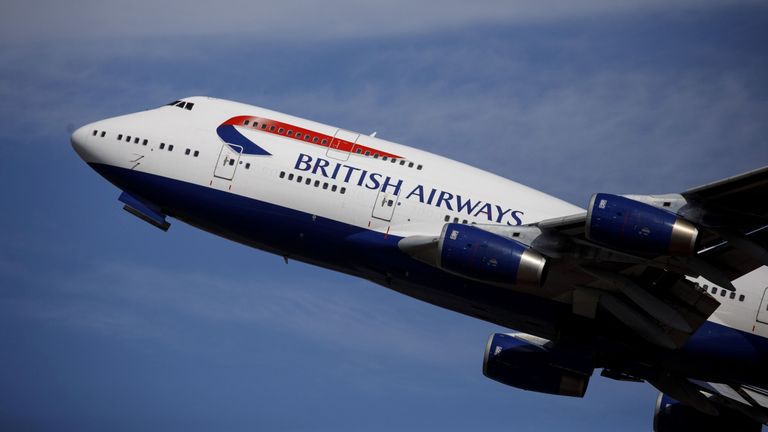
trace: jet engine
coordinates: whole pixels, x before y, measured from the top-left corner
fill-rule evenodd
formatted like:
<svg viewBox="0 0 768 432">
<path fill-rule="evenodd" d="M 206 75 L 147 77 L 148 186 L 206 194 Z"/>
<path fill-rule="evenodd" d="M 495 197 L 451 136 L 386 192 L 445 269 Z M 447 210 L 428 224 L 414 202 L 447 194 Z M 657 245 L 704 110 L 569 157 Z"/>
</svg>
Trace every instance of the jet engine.
<svg viewBox="0 0 768 432">
<path fill-rule="evenodd" d="M 592 196 L 587 212 L 585 236 L 590 240 L 618 250 L 645 255 L 675 255 L 682 256 L 694 254 L 699 230 L 692 223 L 666 210 L 620 196 L 601 193 Z"/>
<path fill-rule="evenodd" d="M 661 392 L 657 400 L 653 423 L 653 432 L 704 431 L 752 432 L 759 432 L 762 428 L 761 424 L 738 412 L 722 407 L 718 407 L 719 415 L 714 416 L 703 413 L 691 407 L 684 405 Z"/>
<path fill-rule="evenodd" d="M 546 276 L 546 258 L 519 242 L 469 225 L 457 224 L 446 224 L 439 239 L 437 267 L 456 274 L 477 280 L 506 285 L 522 285 L 542 286 Z"/>
<path fill-rule="evenodd" d="M 550 348 L 548 340 L 522 334 L 504 334 L 498 333 L 492 335 L 487 343 L 483 366 L 483 373 L 486 377 L 504 384 L 526 390 L 557 395 L 577 397 L 584 397 L 590 376 L 577 373 L 551 365 L 553 354 Z"/>
</svg>

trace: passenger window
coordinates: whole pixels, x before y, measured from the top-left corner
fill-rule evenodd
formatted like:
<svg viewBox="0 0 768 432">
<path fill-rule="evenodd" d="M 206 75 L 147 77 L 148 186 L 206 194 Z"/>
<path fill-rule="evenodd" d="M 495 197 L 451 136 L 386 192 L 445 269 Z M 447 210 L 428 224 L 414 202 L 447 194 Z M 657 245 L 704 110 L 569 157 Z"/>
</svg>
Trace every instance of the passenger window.
<svg viewBox="0 0 768 432">
<path fill-rule="evenodd" d="M 266 127 L 267 125 L 263 123 L 261 125 L 261 129 L 266 129 Z"/>
<path fill-rule="evenodd" d="M 395 158 L 391 158 L 393 159 L 390 159 L 391 163 L 395 163 L 397 162 Z"/>
<path fill-rule="evenodd" d="M 278 133 L 283 134 L 285 130 L 284 128 L 279 128 Z"/>
<path fill-rule="evenodd" d="M 311 185 L 311 180 L 310 178 L 306 178 L 305 184 L 307 185 Z"/>
<path fill-rule="evenodd" d="M 406 162 L 405 160 L 401 160 L 400 163 L 401 167 L 403 164 L 404 166 Z"/>
<path fill-rule="evenodd" d="M 285 172 L 283 171 L 281 171 L 279 175 L 280 178 L 284 178 L 285 176 Z"/>
<path fill-rule="evenodd" d="M 297 182 L 301 183 L 303 180 L 303 176 L 299 175 L 298 177 L 297 175 Z"/>
<path fill-rule="evenodd" d="M 309 136 L 311 135 L 305 134 L 304 137 L 305 141 L 309 142 L 311 137 Z"/>
<path fill-rule="evenodd" d="M 144 139 L 142 143 L 143 146 L 146 146 L 148 144 L 148 140 L 146 139 Z"/>
<path fill-rule="evenodd" d="M 193 155 L 194 157 L 198 157 L 199 153 L 199 151 L 195 150 L 197 151 L 194 151 Z"/>
<path fill-rule="evenodd" d="M 341 194 L 345 194 L 346 190 L 346 188 L 345 187 L 341 187 L 340 192 Z"/>
<path fill-rule="evenodd" d="M 288 130 L 287 132 L 287 136 L 291 137 L 292 135 L 293 137 L 293 132 L 292 130 Z"/>
<path fill-rule="evenodd" d="M 453 222 L 456 223 L 460 222 L 459 221 L 459 218 L 458 217 L 454 217 L 454 218 Z"/>
<path fill-rule="evenodd" d="M 323 183 L 323 188 L 324 190 L 328 189 L 329 184 L 326 182 L 327 183 Z"/>
<path fill-rule="evenodd" d="M 379 158 L 379 154 L 378 153 L 374 153 L 373 156 L 374 159 L 378 159 Z"/>
<path fill-rule="evenodd" d="M 365 156 L 370 156 L 371 154 L 371 152 L 370 151 L 366 151 L 365 154 Z"/>
<path fill-rule="evenodd" d="M 302 137 L 302 134 L 298 132 L 296 134 L 296 138 L 299 139 L 303 138 Z"/>
<path fill-rule="evenodd" d="M 358 148 L 357 150 L 356 148 L 356 153 L 358 154 L 362 154 L 362 149 Z"/>
<path fill-rule="evenodd" d="M 743 294 L 741 295 L 739 295 L 739 301 L 742 302 L 744 301 L 745 297 Z"/>
<path fill-rule="evenodd" d="M 243 125 L 247 126 L 248 124 L 249 126 L 249 120 L 244 120 L 243 123 Z"/>
<path fill-rule="evenodd" d="M 422 165 L 418 165 L 417 168 L 417 170 L 422 170 Z"/>
<path fill-rule="evenodd" d="M 117 139 L 120 140 L 122 140 L 123 135 L 121 134 L 119 134 Z"/>
<path fill-rule="evenodd" d="M 165 147 L 165 143 L 161 143 L 159 146 L 160 149 L 164 149 Z"/>
<path fill-rule="evenodd" d="M 93 130 L 92 135 L 95 136 L 96 136 L 98 132 L 97 130 Z"/>
<path fill-rule="evenodd" d="M 245 166 L 246 169 L 249 169 L 251 164 L 250 163 L 246 163 Z"/>
<path fill-rule="evenodd" d="M 101 137 L 105 137 L 106 132 L 104 131 L 102 131 L 100 135 Z"/>
<path fill-rule="evenodd" d="M 318 142 L 318 138 L 317 137 L 313 137 L 312 140 L 313 143 L 317 143 Z"/>
<path fill-rule="evenodd" d="M 189 155 L 191 152 L 191 151 L 188 147 L 185 151 L 185 155 Z"/>
<path fill-rule="evenodd" d="M 234 159 L 230 159 L 229 161 L 229 165 L 232 166 L 234 165 L 235 161 Z"/>
<path fill-rule="evenodd" d="M 735 292 L 731 292 L 729 296 L 730 299 L 735 299 Z"/>
<path fill-rule="evenodd" d="M 275 131 L 276 127 L 274 126 L 270 126 L 270 131 Z"/>
<path fill-rule="evenodd" d="M 131 140 L 131 136 L 127 136 L 126 138 L 126 142 L 130 142 Z"/>
<path fill-rule="evenodd" d="M 190 102 L 187 102 L 185 107 L 186 109 L 191 111 L 194 106 L 194 103 Z"/>
<path fill-rule="evenodd" d="M 258 123 L 255 121 L 254 120 L 252 125 L 254 128 L 258 128 Z"/>
<path fill-rule="evenodd" d="M 337 185 L 333 185 L 332 184 L 331 189 L 332 192 L 336 192 L 337 190 Z"/>
<path fill-rule="evenodd" d="M 318 181 L 317 179 L 314 184 L 314 187 L 319 187 L 320 183 L 319 179 Z"/>
<path fill-rule="evenodd" d="M 717 292 L 717 288 L 716 287 L 712 287 L 711 293 L 714 294 L 718 293 Z M 705 287 L 706 289 L 706 284 Z"/>
<path fill-rule="evenodd" d="M 394 201 L 393 200 L 389 200 L 387 204 L 390 207 L 392 207 L 394 203 Z"/>
<path fill-rule="evenodd" d="M 383 161 L 387 161 L 388 159 L 388 157 L 387 156 L 383 156 L 382 159 Z"/>
<path fill-rule="evenodd" d="M 138 137 L 134 139 L 134 144 L 138 144 L 140 140 Z"/>
<path fill-rule="evenodd" d="M 409 168 L 413 168 L 414 164 L 413 162 L 409 162 L 408 166 Z"/>
<path fill-rule="evenodd" d="M 292 173 L 288 175 L 288 180 L 293 180 L 294 176 Z"/>
<path fill-rule="evenodd" d="M 326 145 L 327 143 L 327 139 L 323 139 L 321 142 L 322 145 Z"/>
<path fill-rule="evenodd" d="M 173 145 L 169 145 L 168 149 L 169 153 L 171 150 L 172 152 L 174 147 Z"/>
<path fill-rule="evenodd" d="M 451 216 L 447 215 L 444 217 L 444 221 L 446 222 L 450 221 L 450 217 Z"/>
<path fill-rule="evenodd" d="M 726 293 L 726 290 L 724 289 L 722 289 L 720 295 L 723 297 L 725 297 Z"/>
</svg>

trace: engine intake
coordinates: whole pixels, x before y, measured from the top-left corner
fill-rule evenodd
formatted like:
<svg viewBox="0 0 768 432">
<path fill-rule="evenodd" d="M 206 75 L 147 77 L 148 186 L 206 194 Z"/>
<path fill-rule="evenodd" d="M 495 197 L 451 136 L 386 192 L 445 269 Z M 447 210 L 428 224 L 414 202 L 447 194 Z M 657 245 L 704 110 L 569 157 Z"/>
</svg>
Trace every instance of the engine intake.
<svg viewBox="0 0 768 432">
<path fill-rule="evenodd" d="M 469 225 L 455 224 L 446 224 L 439 239 L 438 250 L 438 267 L 450 272 L 476 280 L 505 285 L 521 285 L 541 286 L 545 280 L 547 263 L 546 258 L 521 243 Z"/>
<path fill-rule="evenodd" d="M 620 196 L 600 193 L 592 196 L 587 213 L 585 236 L 590 240 L 618 250 L 645 255 L 676 255 L 681 256 L 692 255 L 696 250 L 698 230 L 693 224 L 671 212 Z"/>
<path fill-rule="evenodd" d="M 583 397 L 586 391 L 590 376 L 552 366 L 553 353 L 547 346 L 548 340 L 525 335 L 529 340 L 523 339 L 520 335 L 495 333 L 489 339 L 486 348 L 483 366 L 483 374 L 487 377 L 498 382 L 521 389 L 543 393 L 566 396 Z"/>
</svg>

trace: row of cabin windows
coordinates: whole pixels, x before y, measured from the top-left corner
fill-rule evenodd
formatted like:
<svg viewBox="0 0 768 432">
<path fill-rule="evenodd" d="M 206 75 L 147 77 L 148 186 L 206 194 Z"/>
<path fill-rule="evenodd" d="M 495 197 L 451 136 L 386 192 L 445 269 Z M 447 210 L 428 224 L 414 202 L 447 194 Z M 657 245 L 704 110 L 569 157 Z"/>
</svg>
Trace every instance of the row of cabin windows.
<svg viewBox="0 0 768 432">
<path fill-rule="evenodd" d="M 391 158 L 386 156 L 382 156 L 377 153 L 373 153 L 372 156 L 375 160 L 380 158 L 384 161 L 388 160 L 392 163 L 398 163 L 399 159 L 399 165 L 403 166 L 407 166 L 409 168 L 413 168 L 415 165 L 417 170 L 422 170 L 423 165 L 419 164 L 417 165 L 413 162 L 407 161 L 404 159 Z M 365 156 L 371 156 L 371 152 L 366 150 L 364 154 L 361 148 L 355 149 L 355 153 L 364 155 Z"/>
<path fill-rule="evenodd" d="M 281 127 L 277 127 L 273 125 L 269 126 L 265 123 L 259 124 L 257 121 L 245 120 L 243 122 L 243 126 L 250 126 L 257 129 L 267 130 L 290 137 L 294 137 L 294 131 L 289 129 L 287 130 Z M 305 141 L 323 145 L 328 145 L 328 140 L 324 138 L 323 139 L 297 131 L 295 134 L 295 139 L 304 139 Z M 389 159 L 392 163 L 396 163 L 398 159 L 380 155 L 379 153 L 373 153 L 369 150 L 367 150 L 363 153 L 363 149 L 359 148 L 354 152 L 365 156 L 372 156 L 376 159 L 380 158 L 385 161 Z M 400 165 L 405 166 L 407 162 L 409 168 L 413 168 L 415 164 L 412 162 L 408 162 L 400 158 Z M 416 166 L 416 170 L 422 170 L 423 166 L 420 164 Z"/>
<path fill-rule="evenodd" d="M 720 290 L 720 296 L 725 298 L 727 294 L 729 299 L 736 299 L 736 294 L 735 292 L 713 286 L 710 289 L 707 284 L 699 286 L 705 291 L 709 290 L 712 295 L 716 295 Z M 741 294 L 737 297 L 739 302 L 743 302 L 745 299 L 745 295 Z"/>
<path fill-rule="evenodd" d="M 453 217 L 453 223 L 469 224 L 468 223 L 470 222 L 466 219 L 461 219 L 457 217 Z M 451 222 L 451 216 L 449 215 L 445 215 L 444 220 L 446 222 Z M 472 222 L 473 224 L 475 223 L 473 222 Z"/>
<path fill-rule="evenodd" d="M 138 144 L 141 142 L 142 145 L 145 146 L 149 143 L 147 139 L 142 139 L 138 137 L 133 137 L 129 135 L 125 135 L 125 141 L 129 143 L 133 142 L 134 144 Z M 122 141 L 124 136 L 123 134 L 118 134 L 117 140 Z"/>
<path fill-rule="evenodd" d="M 168 104 L 169 105 L 174 106 L 188 110 L 192 110 L 194 106 L 194 103 L 190 102 L 181 101 L 177 100 Z"/>
<path fill-rule="evenodd" d="M 296 175 L 292 173 L 287 173 L 287 180 L 292 181 L 296 181 L 297 183 L 304 184 L 309 186 L 313 185 L 317 188 L 321 188 L 328 191 L 329 187 L 332 192 L 337 192 L 337 191 L 341 194 L 346 194 L 346 187 L 339 187 L 334 184 L 330 184 L 327 182 L 322 182 L 319 180 L 314 180 L 308 176 Z M 286 178 L 286 171 L 281 171 L 279 175 L 280 178 Z"/>
<path fill-rule="evenodd" d="M 290 137 L 294 137 L 294 131 L 289 129 L 287 130 L 281 127 L 277 127 L 273 125 L 268 125 L 264 123 L 259 124 L 257 121 L 244 120 L 243 125 L 252 127 L 258 129 L 266 130 Z M 308 142 L 325 145 L 329 144 L 327 139 L 321 139 L 315 136 L 296 131 L 295 136 L 296 139 L 302 139 Z"/>
<path fill-rule="evenodd" d="M 137 137 L 133 137 L 129 135 L 125 135 L 125 141 L 131 143 L 137 144 L 141 143 L 142 146 L 148 146 L 148 140 Z M 194 153 L 189 147 L 185 151 L 185 155 L 189 155 L 192 154 L 194 158 L 199 156 L 199 151 L 194 149 Z M 167 151 L 172 152 L 174 148 L 174 144 L 167 144 Z M 159 148 L 160 150 L 166 149 L 166 143 L 160 143 Z M 123 140 L 124 134 L 118 134 L 117 140 Z M 98 131 L 94 130 L 92 135 L 97 136 Z M 103 137 L 105 136 L 105 132 L 102 131 L 100 136 Z"/>
</svg>

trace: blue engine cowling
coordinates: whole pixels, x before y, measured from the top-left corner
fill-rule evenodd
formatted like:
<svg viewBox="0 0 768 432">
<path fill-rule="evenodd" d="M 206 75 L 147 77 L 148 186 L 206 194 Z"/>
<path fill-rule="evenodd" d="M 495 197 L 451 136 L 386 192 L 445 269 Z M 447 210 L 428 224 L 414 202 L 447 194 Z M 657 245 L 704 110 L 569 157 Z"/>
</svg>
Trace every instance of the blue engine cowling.
<svg viewBox="0 0 768 432">
<path fill-rule="evenodd" d="M 645 255 L 692 255 L 696 250 L 696 242 L 699 230 L 691 223 L 668 211 L 617 195 L 600 193 L 592 196 L 587 213 L 585 235 L 590 240 L 618 250 Z"/>
<path fill-rule="evenodd" d="M 759 432 L 763 428 L 760 423 L 738 412 L 722 407 L 718 407 L 719 415 L 714 416 L 703 413 L 691 407 L 684 405 L 668 396 L 662 393 L 657 400 L 653 423 L 653 432 L 667 432 L 690 431 L 702 432 L 713 431 L 744 432 Z"/>
<path fill-rule="evenodd" d="M 584 397 L 589 380 L 589 376 L 552 366 L 553 352 L 546 346 L 547 340 L 529 337 L 532 341 L 526 340 L 513 334 L 505 334 L 497 333 L 492 335 L 487 343 L 483 366 L 483 374 L 487 377 L 498 382 L 521 389 L 543 393 L 566 396 Z"/>
<path fill-rule="evenodd" d="M 518 242 L 469 225 L 457 224 L 446 224 L 441 235 L 438 248 L 439 252 L 438 266 L 447 271 L 480 281 L 513 286 L 521 284 L 525 285 L 542 286 L 546 275 L 546 260 L 543 256 Z"/>
</svg>

